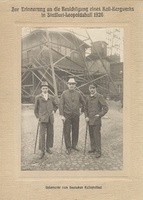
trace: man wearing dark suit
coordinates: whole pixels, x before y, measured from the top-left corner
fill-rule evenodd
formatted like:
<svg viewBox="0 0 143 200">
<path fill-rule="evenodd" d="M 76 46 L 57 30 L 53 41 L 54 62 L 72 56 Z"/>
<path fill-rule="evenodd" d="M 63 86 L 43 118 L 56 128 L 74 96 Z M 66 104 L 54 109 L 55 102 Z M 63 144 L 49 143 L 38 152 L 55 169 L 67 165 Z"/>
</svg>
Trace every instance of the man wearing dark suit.
<svg viewBox="0 0 143 200">
<path fill-rule="evenodd" d="M 65 145 L 67 150 L 66 153 L 69 154 L 71 153 L 71 149 L 78 151 L 79 151 L 77 148 L 78 139 L 79 131 L 79 118 L 82 113 L 83 113 L 85 105 L 85 102 L 82 96 L 76 89 L 76 82 L 74 78 L 70 78 L 67 84 L 68 86 L 68 90 L 66 90 L 62 93 L 60 103 L 60 114 L 62 119 L 64 123 L 64 131 Z M 72 129 L 72 136 L 70 136 L 70 133 Z M 81 110 L 80 112 L 80 108 L 81 106 Z"/>
<path fill-rule="evenodd" d="M 108 110 L 108 106 L 103 96 L 96 92 L 97 85 L 95 84 L 91 84 L 89 87 L 90 94 L 87 98 L 86 103 L 85 113 L 86 121 L 89 125 L 89 131 L 90 139 L 91 151 L 90 149 L 89 153 L 95 153 L 95 157 L 98 158 L 101 156 L 101 131 L 100 133 L 101 127 L 101 117 L 105 115 L 106 114 Z"/>
<path fill-rule="evenodd" d="M 36 96 L 35 103 L 35 105 L 34 112 L 37 119 L 38 117 L 40 125 L 39 140 L 39 149 L 41 152 L 40 156 L 41 160 L 44 156 L 45 154 L 45 148 L 47 152 L 47 153 L 51 154 L 52 153 L 50 149 L 52 146 L 53 148 L 53 138 L 54 132 L 53 128 L 54 118 L 54 111 L 55 113 L 58 107 L 54 97 L 48 94 L 48 83 L 46 82 L 42 82 L 41 86 L 41 90 L 42 92 L 40 95 Z M 45 142 L 45 132 L 46 134 L 46 145 Z"/>
</svg>

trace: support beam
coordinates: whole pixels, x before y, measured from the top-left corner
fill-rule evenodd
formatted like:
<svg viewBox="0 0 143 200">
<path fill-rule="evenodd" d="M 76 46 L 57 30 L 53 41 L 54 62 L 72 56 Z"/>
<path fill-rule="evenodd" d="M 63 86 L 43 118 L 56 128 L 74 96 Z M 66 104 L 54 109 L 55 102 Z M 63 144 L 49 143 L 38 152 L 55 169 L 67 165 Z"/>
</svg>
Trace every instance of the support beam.
<svg viewBox="0 0 143 200">
<path fill-rule="evenodd" d="M 28 72 L 26 76 L 22 79 L 22 83 L 30 74 L 30 72 Z"/>
<path fill-rule="evenodd" d="M 83 54 L 82 54 L 80 46 L 79 41 L 76 37 L 74 31 L 73 34 L 75 37 L 74 38 L 77 45 L 79 51 L 84 62 L 85 66 L 85 72 L 87 75 L 89 81 L 90 79 L 90 77 L 87 64 L 86 61 L 86 60 Z"/>
<path fill-rule="evenodd" d="M 50 39 L 48 29 L 46 32 L 48 42 L 49 50 L 49 54 L 51 67 L 52 71 L 53 81 L 54 87 L 55 95 L 58 96 L 57 88 L 55 76 L 54 68 L 53 64 L 53 60 L 51 48 Z"/>
<path fill-rule="evenodd" d="M 84 84 L 79 86 L 78 89 L 89 84 L 90 83 L 94 82 L 108 75 L 106 74 L 102 76 L 92 80 Z"/>
<path fill-rule="evenodd" d="M 72 73 L 66 70 L 60 68 L 56 66 L 54 67 L 58 69 L 59 69 L 59 70 L 67 73 L 73 76 L 82 80 L 87 81 L 86 79 L 79 77 L 79 76 Z"/>
</svg>

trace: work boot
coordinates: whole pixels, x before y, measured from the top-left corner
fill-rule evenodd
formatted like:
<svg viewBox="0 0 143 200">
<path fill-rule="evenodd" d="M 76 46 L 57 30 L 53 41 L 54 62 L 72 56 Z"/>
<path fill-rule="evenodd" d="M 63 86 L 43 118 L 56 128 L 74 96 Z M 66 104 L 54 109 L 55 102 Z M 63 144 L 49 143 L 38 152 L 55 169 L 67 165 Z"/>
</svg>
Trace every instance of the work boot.
<svg viewBox="0 0 143 200">
<path fill-rule="evenodd" d="M 94 153 L 96 151 L 94 150 L 89 150 L 88 153 Z"/>
<path fill-rule="evenodd" d="M 69 148 L 66 150 L 66 154 L 69 155 L 70 155 L 71 151 L 71 149 Z"/>
<path fill-rule="evenodd" d="M 52 151 L 48 148 L 46 151 L 47 153 L 52 154 Z"/>
<path fill-rule="evenodd" d="M 79 151 L 79 149 L 75 147 L 72 147 L 73 150 L 78 151 Z"/>
<path fill-rule="evenodd" d="M 39 159 L 42 159 L 44 157 L 45 153 L 46 152 L 42 151 L 40 153 Z"/>
<path fill-rule="evenodd" d="M 96 158 L 100 158 L 101 157 L 101 153 L 99 152 L 98 151 L 95 155 Z"/>
</svg>

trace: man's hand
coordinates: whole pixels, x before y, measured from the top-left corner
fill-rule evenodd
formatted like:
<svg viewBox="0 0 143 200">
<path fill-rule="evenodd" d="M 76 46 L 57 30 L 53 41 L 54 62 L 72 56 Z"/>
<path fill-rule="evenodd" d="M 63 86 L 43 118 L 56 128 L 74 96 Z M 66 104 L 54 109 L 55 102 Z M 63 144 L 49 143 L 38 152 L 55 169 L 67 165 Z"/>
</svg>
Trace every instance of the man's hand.
<svg viewBox="0 0 143 200">
<path fill-rule="evenodd" d="M 63 116 L 61 116 L 62 121 L 65 122 L 66 118 Z"/>
<path fill-rule="evenodd" d="M 39 115 L 36 115 L 36 118 L 39 119 Z"/>
<path fill-rule="evenodd" d="M 89 122 L 89 118 L 87 117 L 85 118 L 86 122 Z"/>
<path fill-rule="evenodd" d="M 99 116 L 100 117 L 98 113 L 96 116 L 95 114 L 95 120 L 98 120 Z"/>
</svg>

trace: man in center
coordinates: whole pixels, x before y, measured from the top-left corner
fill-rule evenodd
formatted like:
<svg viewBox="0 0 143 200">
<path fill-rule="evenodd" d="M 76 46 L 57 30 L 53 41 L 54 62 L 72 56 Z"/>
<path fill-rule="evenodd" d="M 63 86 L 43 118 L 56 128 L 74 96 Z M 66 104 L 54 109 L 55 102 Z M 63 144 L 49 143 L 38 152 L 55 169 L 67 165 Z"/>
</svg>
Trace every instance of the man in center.
<svg viewBox="0 0 143 200">
<path fill-rule="evenodd" d="M 63 120 L 64 128 L 63 127 L 65 142 L 66 149 L 67 154 L 69 154 L 71 153 L 71 149 L 78 151 L 77 147 L 79 132 L 79 121 L 80 115 L 84 112 L 85 108 L 85 102 L 81 93 L 77 91 L 76 86 L 76 82 L 74 78 L 70 78 L 67 84 L 68 88 L 68 90 L 66 90 L 62 93 L 60 103 L 60 111 L 61 119 Z M 72 129 L 72 136 L 70 133 Z"/>
</svg>

